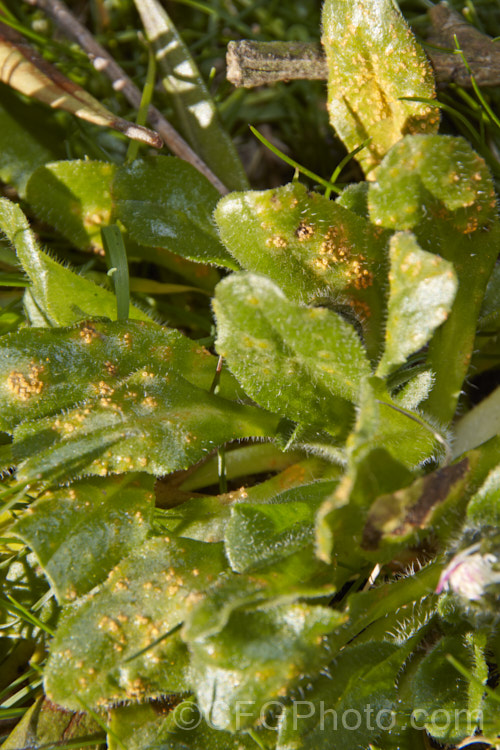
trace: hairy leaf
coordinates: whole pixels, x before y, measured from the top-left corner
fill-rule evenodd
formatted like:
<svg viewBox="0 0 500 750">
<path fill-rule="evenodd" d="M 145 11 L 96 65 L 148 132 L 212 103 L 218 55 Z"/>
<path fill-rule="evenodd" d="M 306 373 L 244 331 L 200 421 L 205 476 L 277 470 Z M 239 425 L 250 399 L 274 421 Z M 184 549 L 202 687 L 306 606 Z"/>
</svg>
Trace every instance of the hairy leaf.
<svg viewBox="0 0 500 750">
<path fill-rule="evenodd" d="M 173 706 L 169 703 L 168 698 L 164 702 L 119 706 L 110 711 L 110 726 L 128 750 L 203 750 L 252 750 L 256 747 L 254 739 L 247 734 L 241 733 L 234 734 L 215 729 L 210 721 L 206 723 L 195 700 L 191 698 L 185 699 Z M 108 736 L 109 750 L 118 750 L 119 746 L 112 737 Z"/>
<path fill-rule="evenodd" d="M 377 370 L 377 375 L 386 376 L 392 369 L 405 362 L 409 355 L 417 351 L 427 343 L 436 328 L 444 322 L 448 316 L 457 290 L 457 280 L 452 264 L 436 255 L 423 251 L 413 235 L 409 232 L 397 232 L 390 240 L 390 259 L 391 265 L 389 275 L 390 289 L 385 337 L 386 341 L 384 353 Z"/>
<path fill-rule="evenodd" d="M 292 491 L 279 495 L 269 504 L 249 504 L 241 501 L 231 509 L 231 517 L 226 527 L 225 534 L 226 553 L 232 568 L 238 572 L 244 572 L 277 562 L 285 556 L 295 553 L 314 540 L 314 523 L 316 510 L 325 497 L 332 489 L 332 482 L 319 482 L 308 486 L 307 499 L 294 501 L 291 497 L 296 493 Z"/>
<path fill-rule="evenodd" d="M 325 636 L 345 620 L 345 616 L 329 608 L 297 603 L 266 609 L 234 612 L 223 630 L 214 636 L 192 642 L 192 677 L 201 710 L 214 726 L 221 729 L 240 730 L 255 723 L 271 702 L 288 692 L 307 674 L 315 674 L 331 659 Z"/>
<path fill-rule="evenodd" d="M 14 454 L 18 462 L 18 478 L 22 481 L 51 479 L 88 474 L 104 475 L 128 471 L 147 471 L 156 475 L 163 475 L 179 469 L 185 469 L 197 462 L 216 447 L 230 441 L 248 437 L 273 437 L 279 421 L 276 417 L 254 407 L 241 405 L 210 394 L 173 373 L 154 374 L 145 366 L 132 374 L 110 392 L 96 397 L 86 405 L 72 408 L 62 415 L 43 418 L 34 422 L 21 424 L 14 432 Z"/>
<path fill-rule="evenodd" d="M 191 165 L 177 158 L 160 156 L 148 161 L 136 161 L 132 165 L 123 167 L 117 173 L 111 190 L 117 218 L 123 223 L 132 239 L 141 244 L 161 247 L 189 259 L 205 263 L 212 263 L 234 269 L 239 268 L 220 242 L 211 216 L 220 196 L 217 190 Z"/>
<path fill-rule="evenodd" d="M 318 556 L 325 561 L 340 558 L 350 562 L 348 569 L 341 567 L 336 571 L 337 576 L 341 576 L 340 585 L 342 585 L 352 569 L 361 568 L 366 564 L 367 556 L 361 545 L 363 526 L 372 503 L 378 496 L 404 488 L 412 482 L 413 474 L 401 463 L 386 450 L 379 447 L 360 455 L 355 463 L 351 461 L 348 469 L 330 496 L 326 497 L 318 512 L 316 520 L 316 539 Z"/>
<path fill-rule="evenodd" d="M 382 745 L 385 732 L 389 731 L 393 722 L 392 712 L 396 709 L 396 683 L 398 673 L 409 651 L 394 644 L 379 642 L 369 642 L 364 644 L 354 645 L 342 652 L 320 677 L 313 680 L 304 700 L 294 701 L 291 706 L 286 706 L 280 719 L 277 750 L 329 750 L 333 747 L 366 747 L 380 740 Z"/>
<path fill-rule="evenodd" d="M 108 573 L 126 554 L 144 541 L 151 527 L 154 500 L 152 478 L 144 475 L 123 475 L 104 479 L 87 479 L 73 483 L 70 487 L 46 492 L 21 516 L 12 529 L 12 533 L 18 536 L 32 548 L 59 601 L 70 601 L 86 593 L 97 584 L 103 581 Z"/>
<path fill-rule="evenodd" d="M 362 528 L 369 505 L 380 495 L 394 492 L 409 485 L 415 475 L 408 469 L 415 469 L 418 464 L 448 449 L 446 441 L 420 414 L 399 408 L 389 396 L 382 381 L 374 377 L 365 383 L 364 394 L 358 413 L 355 429 L 349 437 L 347 445 L 348 469 L 333 496 L 325 500 L 317 519 L 317 537 L 318 553 L 321 559 L 330 561 L 333 547 L 335 554 L 359 555 L 361 551 L 357 545 L 352 545 L 353 536 L 360 543 Z M 352 564 L 362 564 L 363 558 L 362 554 L 356 561 L 352 559 Z"/>
<path fill-rule="evenodd" d="M 352 420 L 353 412 L 347 401 L 357 401 L 362 378 L 370 374 L 370 367 L 361 343 L 355 329 L 338 315 L 324 308 L 306 308 L 288 300 L 279 287 L 264 277 L 251 274 L 231 275 L 218 285 L 214 304 L 218 325 L 217 347 L 220 354 L 224 356 L 231 370 L 244 386 L 246 391 L 259 403 L 297 421 L 319 425 L 335 434 L 342 433 Z"/>
<path fill-rule="evenodd" d="M 69 160 L 46 164 L 38 169 L 31 175 L 27 188 L 27 199 L 38 216 L 57 229 L 75 245 L 81 249 L 102 252 L 101 228 L 112 222 L 111 182 L 117 168 L 113 163 L 85 160 Z"/>
<path fill-rule="evenodd" d="M 378 497 L 370 508 L 363 531 L 362 545 L 366 550 L 392 547 L 393 553 L 397 550 L 414 545 L 422 538 L 422 531 L 428 530 L 438 537 L 445 537 L 456 531 L 456 527 L 463 512 L 466 500 L 465 490 L 469 463 L 466 459 L 460 463 L 445 467 L 415 481 L 412 485 Z"/>
<path fill-rule="evenodd" d="M 26 185 L 31 174 L 40 166 L 64 155 L 62 146 L 63 131 L 58 129 L 53 117 L 41 106 L 35 103 L 25 103 L 6 87 L 0 91 L 0 178 L 3 182 L 14 186 L 22 199 L 26 196 Z"/>
<path fill-rule="evenodd" d="M 441 639 L 420 664 L 413 681 L 413 710 L 418 718 L 419 726 L 426 729 L 429 734 L 440 742 L 454 744 L 473 734 L 480 716 L 468 710 L 468 682 L 446 658 L 449 653 L 460 662 L 463 667 L 470 670 L 473 662 L 471 650 L 463 641 L 463 637 L 450 635 Z"/>
<path fill-rule="evenodd" d="M 463 139 L 444 136 L 423 135 L 406 137 L 389 151 L 377 173 L 377 181 L 370 186 L 369 197 L 370 215 L 375 224 L 390 229 L 413 231 L 421 248 L 438 255 L 452 263 L 458 279 L 458 289 L 452 309 L 446 321 L 436 332 L 430 344 L 427 362 L 435 374 L 435 381 L 430 395 L 423 405 L 424 410 L 446 424 L 453 416 L 475 343 L 476 327 L 487 283 L 497 258 L 500 227 L 498 220 L 494 187 L 485 163 Z"/>
<path fill-rule="evenodd" d="M 82 319 L 99 315 L 116 318 L 116 299 L 113 293 L 78 275 L 52 258 L 40 249 L 25 217 L 19 206 L 4 198 L 0 198 L 0 229 L 14 246 L 20 261 L 31 282 L 31 286 L 27 293 L 36 316 L 35 325 L 68 325 Z M 143 320 L 149 320 L 148 316 L 135 306 L 130 307 L 130 317 Z"/>
<path fill-rule="evenodd" d="M 319 561 L 315 555 L 312 545 L 305 542 L 302 549 L 288 555 L 285 550 L 278 561 L 273 561 L 255 571 L 227 576 L 212 587 L 206 598 L 197 605 L 188 616 L 183 629 L 183 637 L 190 643 L 216 634 L 223 629 L 234 611 L 245 608 L 246 612 L 259 607 L 291 603 L 301 599 L 328 596 L 335 592 L 332 567 Z"/>
<path fill-rule="evenodd" d="M 211 223 L 211 213 L 220 195 L 194 168 L 178 159 L 163 158 L 149 162 L 136 160 L 132 166 L 117 166 L 108 162 L 85 160 L 68 160 L 47 164 L 33 173 L 28 184 L 29 201 L 39 217 L 56 228 L 75 245 L 81 249 L 102 253 L 101 228 L 120 217 L 131 230 L 126 238 L 129 260 L 146 260 L 160 265 L 186 278 L 197 287 L 211 291 L 219 279 L 216 269 L 188 260 L 186 256 L 193 256 L 197 261 L 210 260 L 220 252 L 229 264 L 233 262 L 218 241 Z M 143 279 L 142 283 L 152 287 L 156 282 Z M 148 191 L 144 192 L 142 178 L 148 183 Z M 195 206 L 193 199 L 199 200 Z"/>
<path fill-rule="evenodd" d="M 405 101 L 401 97 L 435 98 L 434 80 L 431 66 L 424 52 L 418 44 L 393 0 L 360 0 L 354 3 L 349 0 L 326 0 L 323 9 L 323 31 L 322 40 L 328 64 L 328 107 L 331 123 L 350 152 L 370 137 L 370 143 L 357 157 L 364 171 L 369 174 L 380 162 L 387 151 L 406 134 L 436 132 L 439 125 L 439 110 L 425 103 Z"/>
<path fill-rule="evenodd" d="M 264 482 L 216 496 L 201 497 L 197 496 L 187 500 L 183 504 L 161 511 L 161 522 L 163 527 L 179 536 L 211 542 L 224 540 L 227 526 L 233 508 L 239 508 L 241 504 L 253 503 L 259 507 L 264 503 L 311 503 L 313 507 L 317 496 L 324 497 L 335 485 L 335 480 L 319 481 L 318 477 L 324 469 L 324 464 L 320 459 L 312 457 L 291 465 L 283 471 Z M 238 561 L 243 568 L 245 563 L 256 562 L 261 564 L 267 560 L 266 551 L 272 559 L 274 550 L 267 550 L 267 537 L 262 539 L 263 543 L 255 548 L 242 537 L 238 539 L 242 546 L 231 560 L 231 564 L 234 570 L 239 570 Z M 258 466 L 248 470 L 252 473 L 259 474 Z M 209 460 L 200 467 L 200 472 L 211 461 Z M 282 555 L 279 545 L 274 552 Z M 297 548 L 291 545 L 290 553 L 295 552 Z M 227 459 L 231 455 L 232 451 L 225 454 Z M 286 452 L 282 457 L 289 457 L 290 453 Z M 228 535 L 227 542 L 231 544 Z"/>
<path fill-rule="evenodd" d="M 231 194 L 220 201 L 215 212 L 215 217 L 222 240 L 230 252 L 244 268 L 267 277 L 280 287 L 290 300 L 302 302 L 319 301 L 338 308 L 356 321 L 363 330 L 364 340 L 370 358 L 377 358 L 382 344 L 381 333 L 385 304 L 384 286 L 386 234 L 340 204 L 315 193 L 308 192 L 301 183 L 295 182 L 278 189 Z"/>
<path fill-rule="evenodd" d="M 91 706 L 109 705 L 124 700 L 138 700 L 170 693 L 186 691 L 188 655 L 177 630 L 189 610 L 220 577 L 226 568 L 222 545 L 158 537 L 148 541 L 117 565 L 105 583 L 72 607 L 68 607 L 53 641 L 45 673 L 45 688 L 47 696 L 64 707 L 77 710 L 82 707 L 78 696 Z"/>
<path fill-rule="evenodd" d="M 500 526 L 500 465 L 497 465 L 489 471 L 485 480 L 478 490 L 471 499 L 467 508 L 467 517 L 473 525 L 496 528 Z"/>
<path fill-rule="evenodd" d="M 273 436 L 279 419 L 252 406 L 242 405 L 208 393 L 215 373 L 216 358 L 178 333 L 150 323 L 88 321 L 74 327 L 47 332 L 31 329 L 4 338 L 3 383 L 0 398 L 4 405 L 4 428 L 11 430 L 16 425 L 13 450 L 14 458 L 19 465 L 18 478 L 54 478 L 85 473 L 100 474 L 143 470 L 160 475 L 195 463 L 215 446 L 237 438 L 255 436 Z M 221 382 L 221 394 L 225 393 L 224 378 Z M 73 371 L 74 381 L 67 376 Z M 36 421 L 20 421 L 30 417 Z M 229 379 L 229 391 L 234 390 Z"/>
<path fill-rule="evenodd" d="M 147 366 L 153 374 L 172 372 L 177 373 L 194 385 L 209 391 L 216 373 L 217 359 L 202 346 L 182 335 L 179 331 L 144 321 L 112 321 L 104 319 L 93 319 L 68 327 L 49 330 L 32 328 L 21 330 L 3 337 L 0 342 L 0 428 L 9 431 L 22 421 L 55 414 L 74 405 L 111 396 L 114 389 L 141 368 Z M 238 390 L 228 371 L 223 371 L 219 383 L 219 394 L 228 398 L 237 398 Z"/>
</svg>

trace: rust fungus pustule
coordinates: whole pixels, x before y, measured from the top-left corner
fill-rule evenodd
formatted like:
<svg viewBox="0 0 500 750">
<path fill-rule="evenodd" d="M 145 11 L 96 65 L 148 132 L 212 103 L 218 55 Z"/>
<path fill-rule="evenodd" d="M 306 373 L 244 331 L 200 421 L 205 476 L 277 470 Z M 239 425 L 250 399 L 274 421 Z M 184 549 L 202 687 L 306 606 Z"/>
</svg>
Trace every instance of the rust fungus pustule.
<svg viewBox="0 0 500 750">
<path fill-rule="evenodd" d="M 99 334 L 94 327 L 86 323 L 80 330 L 79 334 L 80 336 L 86 344 L 90 344 L 94 339 L 99 338 Z"/>
<path fill-rule="evenodd" d="M 286 248 L 288 244 L 286 239 L 280 235 L 274 235 L 266 240 L 266 246 L 269 247 L 282 248 L 282 249 Z"/>
<path fill-rule="evenodd" d="M 7 387 L 22 401 L 27 401 L 34 395 L 38 395 L 43 391 L 44 385 L 43 381 L 39 377 L 40 373 L 44 371 L 44 366 L 32 364 L 29 372 L 27 376 L 20 372 L 15 370 L 10 373 L 7 380 Z"/>
<path fill-rule="evenodd" d="M 107 371 L 110 376 L 114 376 L 116 375 L 118 370 L 118 366 L 109 360 L 104 363 L 104 365 Z"/>
<path fill-rule="evenodd" d="M 295 231 L 295 235 L 299 241 L 303 241 L 311 238 L 314 234 L 314 227 L 305 221 L 301 221 L 299 225 Z"/>
</svg>

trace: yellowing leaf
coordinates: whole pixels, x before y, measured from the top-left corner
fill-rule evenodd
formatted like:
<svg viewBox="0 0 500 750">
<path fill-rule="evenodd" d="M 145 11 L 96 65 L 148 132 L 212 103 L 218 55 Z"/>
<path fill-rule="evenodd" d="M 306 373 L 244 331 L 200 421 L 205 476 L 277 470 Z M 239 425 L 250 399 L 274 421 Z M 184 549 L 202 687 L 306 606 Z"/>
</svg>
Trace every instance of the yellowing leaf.
<svg viewBox="0 0 500 750">
<path fill-rule="evenodd" d="M 436 133 L 439 123 L 439 113 L 437 109 L 421 102 L 403 101 L 402 97 L 417 97 L 431 100 L 435 95 L 432 68 L 423 51 L 417 43 L 393 0 L 326 0 L 323 9 L 323 41 L 328 65 L 328 106 L 331 123 L 350 152 L 371 136 L 369 146 L 360 152 L 358 159 L 366 174 L 378 165 L 387 151 L 406 134 Z"/>
</svg>

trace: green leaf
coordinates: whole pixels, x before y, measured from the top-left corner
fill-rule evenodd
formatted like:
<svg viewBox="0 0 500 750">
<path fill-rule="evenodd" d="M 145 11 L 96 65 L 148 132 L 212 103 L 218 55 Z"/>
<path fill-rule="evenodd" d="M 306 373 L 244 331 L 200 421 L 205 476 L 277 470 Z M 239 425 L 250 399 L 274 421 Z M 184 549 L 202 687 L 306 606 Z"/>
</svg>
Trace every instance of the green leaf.
<svg viewBox="0 0 500 750">
<path fill-rule="evenodd" d="M 70 160 L 46 164 L 35 171 L 30 177 L 27 188 L 27 199 L 36 214 L 66 237 L 77 247 L 83 250 L 102 251 L 101 228 L 111 223 L 112 217 L 111 182 L 117 170 L 116 165 L 106 162 L 87 160 Z"/>
<path fill-rule="evenodd" d="M 378 560 L 381 550 L 389 549 L 389 556 L 394 556 L 396 552 L 415 545 L 430 532 L 442 541 L 456 532 L 467 501 L 466 492 L 468 461 L 464 460 L 459 463 L 444 467 L 417 480 L 409 486 L 378 497 L 370 508 L 363 531 L 362 547 L 367 550 L 378 550 Z"/>
<path fill-rule="evenodd" d="M 362 638 L 364 642 L 370 639 L 372 631 L 375 638 L 392 639 L 398 635 L 398 625 L 408 627 L 408 607 L 416 607 L 419 601 L 425 610 L 433 612 L 438 598 L 432 594 L 437 587 L 444 564 L 431 563 L 416 572 L 410 571 L 408 576 L 403 578 L 399 575 L 384 583 L 375 586 L 369 590 L 358 592 L 348 595 L 345 607 L 350 618 L 343 627 L 329 637 L 333 656 L 344 649 L 353 639 Z M 386 632 L 386 626 L 396 626 L 396 633 Z"/>
<path fill-rule="evenodd" d="M 141 474 L 97 479 L 87 479 L 73 483 L 70 487 L 44 493 L 21 517 L 11 528 L 11 532 L 20 538 L 33 549 L 41 566 L 49 580 L 59 602 L 70 601 L 86 593 L 103 580 L 120 559 L 144 541 L 151 525 L 154 500 L 152 478 Z"/>
<path fill-rule="evenodd" d="M 408 649 L 395 644 L 376 642 L 369 642 L 364 644 L 354 645 L 344 650 L 327 669 L 325 674 L 313 680 L 303 700 L 294 701 L 291 706 L 286 706 L 280 719 L 277 750 L 331 750 L 331 748 L 366 747 L 380 739 L 384 748 L 384 735 L 393 725 L 396 706 L 396 685 L 398 673 L 408 654 Z"/>
<path fill-rule="evenodd" d="M 0 201 L 0 229 L 15 247 L 19 259 L 32 284 L 28 293 L 37 318 L 34 322 L 38 325 L 68 325 L 84 318 L 101 315 L 116 319 L 116 298 L 112 293 L 83 278 L 53 259 L 40 249 L 24 215 L 18 206 L 3 197 Z M 131 306 L 130 315 L 134 319 L 149 320 L 148 316 L 135 306 Z"/>
<path fill-rule="evenodd" d="M 416 411 L 400 407 L 388 394 L 386 385 L 380 378 L 372 377 L 364 383 L 355 431 L 351 437 L 349 446 L 354 464 L 359 461 L 360 455 L 377 447 L 383 447 L 395 458 L 405 465 L 412 467 L 431 458 L 447 453 L 449 449 L 445 438 L 425 416 Z"/>
<path fill-rule="evenodd" d="M 123 223 L 132 239 L 141 244 L 161 247 L 189 259 L 204 263 L 212 263 L 234 269 L 239 267 L 219 241 L 212 219 L 212 214 L 220 196 L 217 190 L 190 164 L 174 157 L 159 156 L 146 161 L 137 161 L 118 170 L 112 186 L 112 195 L 117 218 Z"/>
<path fill-rule="evenodd" d="M 385 337 L 385 351 L 376 371 L 379 376 L 386 376 L 395 368 L 404 363 L 409 355 L 415 353 L 426 344 L 434 332 L 448 317 L 457 289 L 457 280 L 452 264 L 436 255 L 423 251 L 419 246 L 414 235 L 409 232 L 397 232 L 390 240 L 390 259 L 391 265 L 389 275 L 390 289 Z"/>
<path fill-rule="evenodd" d="M 318 555 L 322 560 L 343 559 L 344 565 L 337 571 L 337 575 L 344 576 L 340 582 L 341 586 L 354 570 L 361 569 L 366 565 L 367 555 L 361 547 L 363 529 L 371 504 L 382 494 L 396 491 L 407 486 L 412 482 L 413 474 L 393 456 L 382 448 L 374 448 L 364 454 L 360 453 L 355 463 L 351 464 L 332 494 L 323 501 L 316 518 L 316 538 Z"/>
<path fill-rule="evenodd" d="M 393 398 L 396 404 L 403 409 L 416 410 L 420 403 L 427 398 L 433 385 L 434 379 L 432 371 L 416 367 L 416 373 L 395 393 L 393 393 Z M 405 371 L 400 371 L 402 375 L 406 375 Z"/>
<path fill-rule="evenodd" d="M 485 292 L 478 322 L 478 330 L 482 332 L 485 331 L 497 331 L 500 327 L 500 265 L 495 265 L 491 275 Z"/>
<path fill-rule="evenodd" d="M 66 747 L 73 739 L 73 747 L 78 748 L 76 740 L 80 739 L 81 743 L 80 747 L 89 750 L 99 750 L 102 746 L 102 735 L 99 725 L 87 714 L 81 712 L 71 713 L 51 703 L 43 697 L 38 699 L 26 712 L 20 722 L 2 745 L 2 750 L 16 750 L 27 747 Z"/>
<path fill-rule="evenodd" d="M 215 104 L 205 83 L 186 45 L 165 10 L 157 0 L 133 0 L 141 17 L 147 36 L 155 51 L 159 68 L 163 75 L 162 82 L 173 103 L 183 134 L 195 151 L 230 190 L 245 189 L 248 185 L 244 169 L 231 138 L 221 123 Z"/>
<path fill-rule="evenodd" d="M 187 468 L 201 459 L 215 447 L 234 440 L 251 437 L 273 437 L 279 421 L 276 417 L 254 407 L 237 404 L 207 393 L 174 374 L 152 375 L 146 367 L 133 374 L 114 389 L 112 396 L 98 397 L 83 407 L 75 407 L 60 415 L 22 424 L 15 430 L 13 451 L 18 464 L 19 481 L 54 480 L 87 474 L 104 475 L 129 471 L 147 471 L 159 476 Z"/>
<path fill-rule="evenodd" d="M 204 720 L 196 702 L 189 698 L 172 707 L 168 702 L 162 703 L 121 706 L 111 709 L 111 727 L 128 750 L 200 750 L 255 750 L 256 746 L 254 740 L 248 734 L 240 733 L 234 734 L 218 730 Z M 118 746 L 108 737 L 109 750 L 118 750 Z"/>
<path fill-rule="evenodd" d="M 328 107 L 331 123 L 350 152 L 369 137 L 371 142 L 357 157 L 365 173 L 369 173 L 379 164 L 386 152 L 406 134 L 436 132 L 439 125 L 439 109 L 419 102 L 401 101 L 402 97 L 416 97 L 430 99 L 435 97 L 434 78 L 432 68 L 423 50 L 418 44 L 393 0 L 364 0 L 356 5 L 348 0 L 326 0 L 323 9 L 323 29 L 322 40 L 328 64 Z"/>
<path fill-rule="evenodd" d="M 67 608 L 53 641 L 44 676 L 46 694 L 51 700 L 69 709 L 81 709 L 80 697 L 90 706 L 104 706 L 127 700 L 141 700 L 174 692 L 185 692 L 188 688 L 187 678 L 188 654 L 177 629 L 189 610 L 224 573 L 226 566 L 222 545 L 202 543 L 186 539 L 176 540 L 161 537 L 149 540 L 118 565 L 103 584 L 73 606 Z"/>
<path fill-rule="evenodd" d="M 343 622 L 345 616 L 329 608 L 298 603 L 266 609 L 234 612 L 223 630 L 211 637 L 191 643 L 192 661 L 192 677 L 201 711 L 214 727 L 233 731 L 240 730 L 255 723 L 271 702 L 289 692 L 303 677 L 319 671 L 329 660 L 330 656 L 325 636 Z"/>
<path fill-rule="evenodd" d="M 279 419 L 252 406 L 242 405 L 208 393 L 215 371 L 216 358 L 175 331 L 169 331 L 151 323 L 87 321 L 75 327 L 48 332 L 31 329 L 4 338 L 8 356 L 2 360 L 4 417 L 7 430 L 16 425 L 13 449 L 14 458 L 19 464 L 18 478 L 22 480 L 77 476 L 83 473 L 102 474 L 145 470 L 159 475 L 190 466 L 218 445 L 238 438 L 273 436 Z M 34 421 L 18 423 L 27 417 L 40 417 Z M 185 372 L 194 385 L 182 376 Z M 74 381 L 68 376 L 73 370 Z"/>
<path fill-rule="evenodd" d="M 312 545 L 305 543 L 300 551 L 287 555 L 285 551 L 278 562 L 273 562 L 255 572 L 228 575 L 213 586 L 205 599 L 195 606 L 184 624 L 183 637 L 188 642 L 193 642 L 216 634 L 223 629 L 234 611 L 243 608 L 247 611 L 259 607 L 292 603 L 300 599 L 327 596 L 335 593 L 336 587 L 333 581 L 333 568 L 318 560 Z"/>
<path fill-rule="evenodd" d="M 420 664 L 413 681 L 413 713 L 418 719 L 419 726 L 426 729 L 433 738 L 443 743 L 454 744 L 473 734 L 479 717 L 476 708 L 476 715 L 472 716 L 473 711 L 469 711 L 469 683 L 446 658 L 449 653 L 470 671 L 473 667 L 473 657 L 470 647 L 464 642 L 463 637 L 450 635 L 441 639 Z"/>
<path fill-rule="evenodd" d="M 217 367 L 217 357 L 212 355 L 201 345 L 182 335 L 179 331 L 161 326 L 150 321 L 110 321 L 103 318 L 82 322 L 70 327 L 54 329 L 22 329 L 0 339 L 0 429 L 10 431 L 22 421 L 53 415 L 78 403 L 109 398 L 115 388 L 145 365 L 154 373 L 174 372 L 200 388 L 208 391 L 211 387 Z M 226 398 L 238 398 L 239 391 L 231 375 L 223 369 L 219 383 L 219 394 Z"/>
<path fill-rule="evenodd" d="M 305 308 L 287 299 L 280 288 L 264 277 L 251 274 L 233 274 L 217 286 L 214 305 L 218 326 L 217 349 L 250 396 L 260 404 L 294 420 L 319 425 L 335 434 L 342 433 L 353 419 L 353 412 L 348 401 L 357 401 L 362 378 L 370 373 L 370 367 L 361 343 L 353 327 L 338 315 L 323 307 Z"/>
<path fill-rule="evenodd" d="M 385 385 L 380 379 L 373 377 L 365 382 L 364 393 L 358 412 L 356 425 L 347 442 L 348 470 L 333 497 L 326 500 L 318 515 L 316 536 L 319 558 L 330 561 L 332 548 L 338 548 L 339 541 L 344 553 L 351 557 L 353 550 L 350 541 L 354 534 L 360 535 L 369 505 L 380 495 L 395 492 L 409 485 L 414 475 L 407 469 L 415 469 L 419 464 L 444 453 L 448 457 L 448 446 L 445 438 L 420 414 L 401 408 L 395 404 L 387 393 Z M 360 484 L 361 490 L 357 490 L 357 482 L 367 474 L 369 481 L 368 485 Z M 350 505 L 352 501 L 358 506 L 354 512 Z M 351 560 L 352 565 L 360 564 L 361 560 Z"/>
<path fill-rule="evenodd" d="M 332 491 L 333 482 L 320 482 L 309 486 L 306 500 L 299 501 L 289 500 L 287 496 L 295 493 L 285 493 L 274 498 L 272 504 L 257 504 L 239 503 L 231 509 L 231 517 L 226 527 L 225 536 L 226 553 L 232 569 L 238 572 L 244 572 L 277 562 L 285 556 L 293 554 L 314 541 L 314 531 L 315 513 L 325 496 Z"/>
<path fill-rule="evenodd" d="M 497 257 L 500 226 L 498 222 L 494 187 L 485 163 L 463 139 L 444 136 L 408 136 L 390 150 L 377 172 L 377 181 L 370 186 L 369 197 L 370 216 L 375 224 L 390 229 L 413 231 L 421 248 L 440 256 L 452 264 L 458 279 L 458 289 L 452 309 L 446 321 L 433 336 L 427 356 L 427 364 L 435 372 L 435 384 L 423 407 L 430 414 L 446 425 L 453 417 L 475 344 L 476 326 L 486 287 Z"/>
<path fill-rule="evenodd" d="M 369 220 L 368 199 L 369 183 L 365 181 L 366 182 L 361 182 L 349 184 L 341 193 L 337 200 L 337 204 L 340 205 L 361 217 Z"/>
<path fill-rule="evenodd" d="M 187 468 L 201 459 L 215 447 L 234 440 L 251 437 L 272 437 L 276 432 L 278 421 L 276 417 L 254 407 L 236 404 L 205 392 L 174 373 L 153 375 L 144 366 L 113 389 L 113 394 L 95 398 L 83 407 L 74 407 L 61 415 L 44 418 L 28 424 L 22 423 L 14 432 L 14 454 L 18 462 L 18 477 L 19 481 L 49 480 L 85 474 L 105 475 L 127 471 L 147 471 L 158 476 Z"/>
<path fill-rule="evenodd" d="M 120 320 L 125 320 L 129 318 L 130 297 L 130 291 L 129 272 L 126 251 L 119 225 L 114 224 L 102 228 L 101 233 L 107 261 L 109 269 L 108 274 L 113 276 L 113 282 L 117 305 L 117 318 Z"/>
<path fill-rule="evenodd" d="M 281 288 L 290 300 L 304 303 L 319 301 L 338 308 L 357 322 L 362 330 L 366 348 L 371 359 L 379 358 L 382 343 L 381 336 L 385 305 L 386 234 L 340 204 L 315 193 L 308 192 L 304 185 L 295 182 L 278 189 L 231 194 L 220 201 L 214 214 L 222 240 L 230 252 L 245 269 L 267 277 Z"/>
<path fill-rule="evenodd" d="M 492 469 L 488 474 L 484 482 L 469 502 L 467 509 L 467 515 L 470 522 L 479 527 L 485 527 L 489 526 L 496 528 L 500 526 L 500 465 Z"/>
<path fill-rule="evenodd" d="M 216 496 L 201 497 L 197 496 L 189 499 L 181 504 L 161 511 L 161 526 L 178 536 L 212 542 L 224 540 L 226 529 L 233 507 L 239 508 L 241 503 L 285 503 L 297 501 L 303 503 L 313 502 L 316 495 L 321 497 L 333 488 L 336 480 L 322 481 L 317 479 L 324 469 L 324 463 L 318 458 L 308 458 L 291 466 L 262 483 Z M 258 464 L 245 472 L 245 476 L 259 473 Z M 242 548 L 246 547 L 247 555 L 252 556 L 251 545 L 246 546 L 245 540 L 241 539 Z M 257 551 L 257 556 L 265 555 L 267 550 L 260 546 Z M 244 446 L 242 450 L 264 446 Z M 200 474 L 206 464 L 210 464 L 210 460 L 200 466 Z M 230 458 L 234 451 L 228 451 L 225 459 Z M 281 454 L 282 458 L 290 458 L 290 453 Z M 217 483 L 217 474 L 212 481 L 205 484 Z M 161 504 L 162 497 L 157 490 L 157 498 Z M 233 568 L 237 570 L 237 563 L 233 561 Z M 231 459 L 228 466 L 231 470 Z M 297 551 L 292 547 L 291 552 Z M 267 447 L 274 447 L 268 443 Z M 230 478 L 231 472 L 226 477 Z"/>
<path fill-rule="evenodd" d="M 21 198 L 26 197 L 26 186 L 31 174 L 41 165 L 62 156 L 64 135 L 57 125 L 52 113 L 48 113 L 46 109 L 37 104 L 24 102 L 6 87 L 2 86 L 0 93 L 0 178 L 4 183 L 14 186 Z"/>
<path fill-rule="evenodd" d="M 454 456 L 458 456 L 465 452 L 474 448 L 486 442 L 500 433 L 500 388 L 497 388 L 462 417 L 457 423 L 455 429 L 455 438 L 453 446 Z"/>
</svg>

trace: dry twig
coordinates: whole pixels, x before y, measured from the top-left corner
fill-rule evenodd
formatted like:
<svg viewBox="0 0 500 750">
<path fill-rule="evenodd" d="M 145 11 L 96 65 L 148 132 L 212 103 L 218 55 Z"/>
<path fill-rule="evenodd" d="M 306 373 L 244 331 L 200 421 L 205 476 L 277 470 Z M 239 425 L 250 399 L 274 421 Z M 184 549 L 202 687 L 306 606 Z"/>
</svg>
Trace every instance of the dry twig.
<svg viewBox="0 0 500 750">
<path fill-rule="evenodd" d="M 283 81 L 299 79 L 326 79 L 328 73 L 325 56 L 319 44 L 288 42 L 255 42 L 244 40 L 229 43 L 227 57 L 227 79 L 236 86 L 248 88 Z M 482 86 L 500 86 L 500 44 L 495 44 L 490 37 L 480 32 L 468 23 L 443 1 L 430 10 L 431 32 L 427 40 L 433 46 L 454 50 L 454 35 L 456 35 L 478 84 Z M 470 76 L 459 54 L 442 52 L 428 46 L 427 52 L 434 67 L 438 83 L 456 83 L 464 87 L 471 87 Z"/>
</svg>

